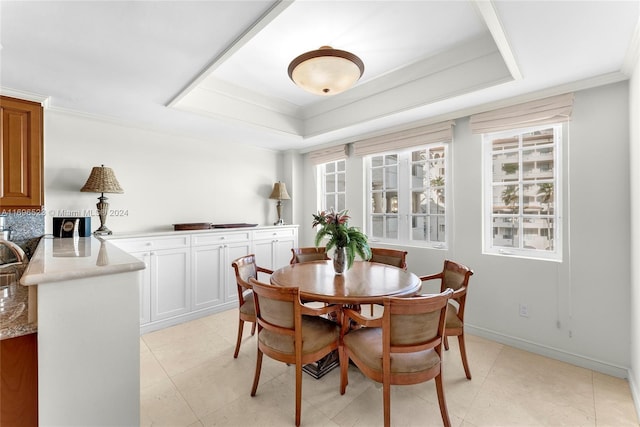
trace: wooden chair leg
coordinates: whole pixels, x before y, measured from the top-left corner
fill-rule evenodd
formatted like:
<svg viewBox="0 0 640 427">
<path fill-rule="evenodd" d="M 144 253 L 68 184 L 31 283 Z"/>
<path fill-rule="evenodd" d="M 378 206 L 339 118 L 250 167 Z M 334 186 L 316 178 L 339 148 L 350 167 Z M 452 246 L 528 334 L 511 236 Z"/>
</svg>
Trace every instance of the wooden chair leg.
<svg viewBox="0 0 640 427">
<path fill-rule="evenodd" d="M 463 365 L 467 379 L 471 380 L 472 377 L 470 371 L 468 364 L 468 362 L 466 352 L 466 348 L 464 336 L 464 332 L 458 336 L 459 346 L 460 351 Z"/>
<path fill-rule="evenodd" d="M 242 338 L 243 332 L 244 321 L 241 319 L 239 319 L 238 332 L 237 340 L 235 349 L 234 354 L 234 358 L 237 358 L 238 356 Z"/>
<path fill-rule="evenodd" d="M 257 352 L 256 364 L 256 368 L 254 378 L 254 380 L 251 392 L 251 396 L 255 396 L 257 389 L 259 381 L 260 374 L 263 355 L 262 351 L 259 348 Z"/>
<path fill-rule="evenodd" d="M 348 369 L 349 361 L 348 357 L 346 353 L 346 349 L 340 346 L 339 351 L 340 377 L 340 395 L 344 395 L 346 391 L 346 387 L 348 384 Z"/>
<path fill-rule="evenodd" d="M 436 388 L 438 399 L 441 415 L 443 422 L 444 427 L 450 427 L 451 424 L 450 421 L 446 404 L 441 372 L 435 379 Z"/>
<path fill-rule="evenodd" d="M 383 381 L 383 400 L 384 422 L 384 427 L 390 427 L 391 423 L 390 422 L 390 393 L 391 387 L 389 381 Z"/>
<path fill-rule="evenodd" d="M 255 334 L 256 328 L 256 322 L 253 322 L 252 324 L 251 335 L 253 336 Z"/>
<path fill-rule="evenodd" d="M 301 414 L 301 405 L 302 383 L 302 366 L 300 363 L 296 363 L 296 386 L 295 419 L 295 423 L 296 427 L 300 426 Z"/>
<path fill-rule="evenodd" d="M 443 338 L 443 342 L 444 344 L 445 350 L 449 350 L 448 338 L 445 334 Z"/>
</svg>

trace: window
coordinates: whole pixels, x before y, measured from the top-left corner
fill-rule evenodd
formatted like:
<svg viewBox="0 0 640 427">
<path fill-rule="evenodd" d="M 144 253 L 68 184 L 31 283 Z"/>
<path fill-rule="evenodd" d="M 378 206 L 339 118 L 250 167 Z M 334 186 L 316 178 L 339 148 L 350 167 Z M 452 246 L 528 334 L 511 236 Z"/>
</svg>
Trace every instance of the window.
<svg viewBox="0 0 640 427">
<path fill-rule="evenodd" d="M 342 210 L 346 209 L 346 160 L 339 160 L 318 165 L 318 170 L 320 187 L 319 206 L 320 210 L 326 210 L 332 208 L 338 212 Z"/>
<path fill-rule="evenodd" d="M 435 143 L 428 145 L 399 151 L 373 155 L 366 157 L 368 176 L 369 199 L 370 203 L 367 210 L 368 222 L 367 230 L 370 238 L 384 242 L 418 246 L 445 248 L 447 243 L 447 170 L 447 144 Z"/>
<path fill-rule="evenodd" d="M 484 197 L 484 253 L 510 255 L 544 259 L 561 260 L 560 171 L 560 150 L 562 138 L 562 124 L 521 129 L 483 135 L 485 192 Z"/>
</svg>

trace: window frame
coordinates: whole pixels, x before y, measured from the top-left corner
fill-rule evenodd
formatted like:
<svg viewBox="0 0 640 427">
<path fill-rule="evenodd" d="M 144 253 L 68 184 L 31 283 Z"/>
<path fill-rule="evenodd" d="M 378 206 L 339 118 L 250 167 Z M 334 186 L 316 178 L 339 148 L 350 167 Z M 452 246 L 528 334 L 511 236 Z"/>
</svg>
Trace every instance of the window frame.
<svg viewBox="0 0 640 427">
<path fill-rule="evenodd" d="M 451 205 L 452 201 L 451 169 L 452 169 L 451 151 L 450 142 L 434 142 L 405 148 L 378 153 L 374 153 L 363 157 L 363 162 L 365 173 L 365 208 L 366 228 L 370 241 L 406 247 L 416 247 L 447 250 L 450 245 L 450 232 L 452 221 Z M 428 212 L 418 216 L 412 210 L 412 195 L 415 189 L 420 187 L 425 189 L 424 193 L 427 197 L 432 189 L 430 184 L 425 187 L 412 185 L 412 167 L 418 162 L 412 159 L 412 153 L 425 150 L 441 149 L 444 153 L 444 214 L 435 214 Z M 397 179 L 397 213 L 391 212 L 373 212 L 374 208 L 373 171 L 372 159 L 376 157 L 397 155 L 398 174 Z M 422 216 L 430 220 L 436 216 L 442 216 L 444 220 L 444 241 L 428 240 L 418 240 L 413 238 L 413 217 Z M 398 228 L 397 237 L 382 237 L 373 235 L 373 217 L 389 218 L 396 214 Z M 430 159 L 424 159 L 425 164 Z M 380 167 L 384 168 L 384 164 Z"/>
<path fill-rule="evenodd" d="M 483 202 L 482 206 L 483 220 L 483 241 L 482 246 L 483 254 L 562 262 L 563 254 L 563 209 L 564 190 L 562 181 L 563 173 L 562 153 L 565 142 L 565 129 L 563 123 L 556 123 L 482 134 L 483 184 Z M 501 214 L 494 213 L 494 204 L 493 189 L 500 186 L 507 187 L 507 183 L 518 186 L 518 224 L 519 248 L 504 246 L 494 246 L 494 219 L 502 217 Z M 522 145 L 522 136 L 527 134 L 548 129 L 553 129 L 553 177 L 549 179 L 544 179 L 528 181 L 523 178 L 524 171 L 522 166 L 525 159 L 521 152 L 529 150 Z M 513 152 L 518 151 L 517 181 L 493 181 L 493 158 L 494 152 L 492 144 L 495 139 L 519 137 L 518 148 L 506 151 Z M 537 215 L 525 214 L 525 196 L 529 202 L 531 195 L 524 195 L 524 191 L 519 190 L 524 186 L 548 183 L 553 182 L 553 214 Z M 526 235 L 531 235 L 523 225 L 535 219 L 548 218 L 553 219 L 553 250 L 530 248 L 524 247 Z M 539 228 L 538 236 L 548 235 L 548 229 Z M 514 214 L 504 214 L 504 216 L 514 216 Z M 529 221 L 522 221 L 528 217 Z"/>
<path fill-rule="evenodd" d="M 331 161 L 320 164 L 318 164 L 316 169 L 317 173 L 317 179 L 319 184 L 318 189 L 317 201 L 318 211 L 325 211 L 332 208 L 338 212 L 346 208 L 347 182 L 347 164 L 346 159 L 338 159 L 340 160 Z M 343 207 L 333 206 L 326 206 L 327 195 L 333 193 L 334 201 L 335 203 L 339 203 L 339 195 L 343 194 L 344 205 Z M 335 191 L 327 192 L 326 183 L 326 178 L 329 174 L 335 176 Z M 344 191 L 338 191 L 338 174 L 344 174 Z M 327 172 L 327 165 L 334 164 L 334 172 Z M 344 166 L 343 170 L 339 170 L 339 163 L 342 163 Z"/>
</svg>

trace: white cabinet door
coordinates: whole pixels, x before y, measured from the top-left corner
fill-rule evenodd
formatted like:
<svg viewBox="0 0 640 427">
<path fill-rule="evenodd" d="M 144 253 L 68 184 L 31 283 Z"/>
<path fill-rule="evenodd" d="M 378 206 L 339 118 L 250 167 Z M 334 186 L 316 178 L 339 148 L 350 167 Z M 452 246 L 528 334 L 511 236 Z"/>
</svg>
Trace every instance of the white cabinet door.
<svg viewBox="0 0 640 427">
<path fill-rule="evenodd" d="M 193 311 L 211 307 L 229 302 L 238 301 L 235 274 L 231 264 L 235 259 L 249 254 L 251 247 L 251 238 L 249 231 L 218 233 L 210 233 L 193 236 L 192 242 L 193 288 Z"/>
<path fill-rule="evenodd" d="M 189 312 L 191 307 L 190 252 L 190 248 L 181 248 L 177 249 L 171 249 L 151 251 L 151 321 L 166 319 Z"/>
<path fill-rule="evenodd" d="M 223 277 L 224 246 L 220 245 L 210 245 L 193 248 L 192 252 L 193 278 L 192 308 L 195 310 L 215 306 L 224 302 L 224 298 Z"/>
<path fill-rule="evenodd" d="M 293 227 L 279 227 L 273 229 L 254 231 L 254 250 L 257 265 L 274 270 L 286 266 L 289 262 L 292 256 L 291 248 L 296 247 L 298 243 L 297 234 L 297 228 Z"/>
<path fill-rule="evenodd" d="M 231 264 L 235 259 L 250 254 L 250 241 L 244 242 L 237 242 L 221 245 L 213 245 L 194 248 L 192 252 L 193 280 L 192 309 L 197 310 L 212 307 L 227 302 L 238 301 L 235 273 Z"/>
<path fill-rule="evenodd" d="M 285 266 L 290 263 L 292 257 L 292 253 L 291 249 L 297 246 L 297 238 L 293 237 L 279 238 L 274 244 L 273 249 L 273 260 L 274 270 Z"/>
<path fill-rule="evenodd" d="M 231 264 L 236 259 L 250 254 L 251 245 L 249 241 L 244 242 L 235 242 L 226 245 L 226 257 L 224 261 L 223 271 L 224 271 L 225 294 L 225 302 L 238 301 L 238 294 L 235 275 L 235 272 Z"/>
<path fill-rule="evenodd" d="M 140 324 L 143 325 L 151 321 L 151 304 L 150 300 L 151 284 L 151 279 L 150 252 L 130 253 L 143 262 L 144 262 L 146 269 L 139 271 L 140 279 L 140 287 L 139 291 L 140 305 Z"/>
<path fill-rule="evenodd" d="M 253 246 L 254 248 L 253 252 L 255 255 L 256 263 L 258 266 L 270 269 L 273 269 L 273 247 L 274 243 L 273 240 L 258 240 L 254 242 Z"/>
</svg>

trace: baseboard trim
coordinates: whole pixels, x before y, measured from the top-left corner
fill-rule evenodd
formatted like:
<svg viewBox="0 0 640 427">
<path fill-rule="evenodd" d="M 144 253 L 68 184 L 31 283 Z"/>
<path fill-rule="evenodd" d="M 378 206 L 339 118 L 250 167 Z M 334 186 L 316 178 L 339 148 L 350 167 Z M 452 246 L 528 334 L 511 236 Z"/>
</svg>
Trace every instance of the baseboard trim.
<svg viewBox="0 0 640 427">
<path fill-rule="evenodd" d="M 630 388 L 636 411 L 636 414 L 639 420 L 640 418 L 640 389 L 638 388 L 639 384 L 636 381 L 633 369 L 629 369 L 628 380 Z"/>
<path fill-rule="evenodd" d="M 140 327 L 140 335 L 180 324 L 189 321 L 193 320 L 213 314 L 228 310 L 235 307 L 238 305 L 237 301 L 234 301 L 213 307 L 187 313 L 170 318 L 143 324 Z"/>
<path fill-rule="evenodd" d="M 629 379 L 630 374 L 628 368 L 612 364 L 569 352 L 522 339 L 515 337 L 502 334 L 489 330 L 472 326 L 467 324 L 464 329 L 470 334 L 475 335 L 516 348 L 575 365 L 581 367 L 589 369 L 605 374 L 621 378 Z M 634 397 L 634 401 L 638 402 Z"/>
</svg>

